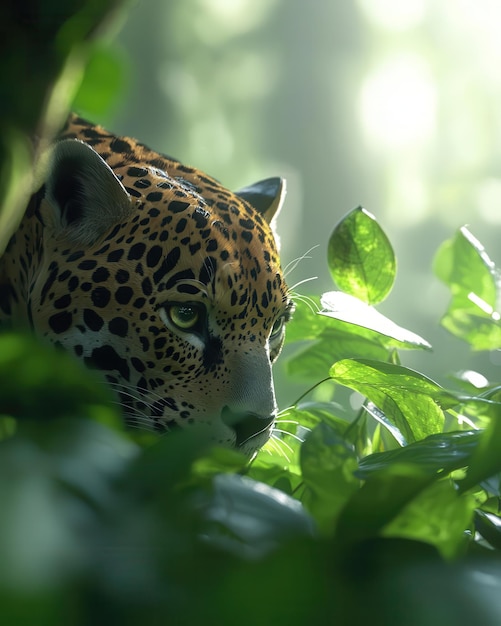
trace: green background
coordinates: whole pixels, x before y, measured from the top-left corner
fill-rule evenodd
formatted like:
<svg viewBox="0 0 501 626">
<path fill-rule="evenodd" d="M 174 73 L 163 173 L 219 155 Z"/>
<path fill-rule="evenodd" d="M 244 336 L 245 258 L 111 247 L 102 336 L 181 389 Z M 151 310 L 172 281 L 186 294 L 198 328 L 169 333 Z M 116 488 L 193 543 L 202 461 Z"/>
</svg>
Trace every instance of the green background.
<svg viewBox="0 0 501 626">
<path fill-rule="evenodd" d="M 466 222 L 497 264 L 501 194 L 499 179 L 501 119 L 499 112 L 501 85 L 498 74 L 501 44 L 495 27 L 501 12 L 496 2 L 471 3 L 384 0 L 348 2 L 288 0 L 140 0 L 129 6 L 113 36 L 113 56 L 123 61 L 111 75 L 122 86 L 110 107 L 104 109 L 92 104 L 82 111 L 119 133 L 133 135 L 149 145 L 207 171 L 232 189 L 274 174 L 287 177 L 289 194 L 279 224 L 284 265 L 318 245 L 288 278 L 290 284 L 318 275 L 318 280 L 300 286 L 297 292 L 318 294 L 333 287 L 325 261 L 328 238 L 336 221 L 359 204 L 375 215 L 392 241 L 399 264 L 395 289 L 380 311 L 424 337 L 434 346 L 434 354 L 405 354 L 404 363 L 444 382 L 452 364 L 461 363 L 495 380 L 501 357 L 498 352 L 470 354 L 468 346 L 452 338 L 437 324 L 447 308 L 448 292 L 432 274 L 432 259 L 439 245 Z M 277 375 L 281 405 L 294 400 L 278 366 Z M 110 73 L 103 82 L 113 92 Z"/>
</svg>

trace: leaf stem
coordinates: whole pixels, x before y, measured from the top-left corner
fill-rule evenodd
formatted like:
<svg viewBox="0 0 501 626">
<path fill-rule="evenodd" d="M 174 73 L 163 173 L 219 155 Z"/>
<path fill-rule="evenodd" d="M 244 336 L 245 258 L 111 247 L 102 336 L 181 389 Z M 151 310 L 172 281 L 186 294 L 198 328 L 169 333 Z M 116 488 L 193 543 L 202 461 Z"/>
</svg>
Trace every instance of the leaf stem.
<svg viewBox="0 0 501 626">
<path fill-rule="evenodd" d="M 333 380 L 331 377 L 327 377 L 318 382 L 314 385 L 308 389 L 293 403 L 291 408 L 297 408 L 297 406 L 302 399 L 319 386 L 325 382 Z"/>
</svg>

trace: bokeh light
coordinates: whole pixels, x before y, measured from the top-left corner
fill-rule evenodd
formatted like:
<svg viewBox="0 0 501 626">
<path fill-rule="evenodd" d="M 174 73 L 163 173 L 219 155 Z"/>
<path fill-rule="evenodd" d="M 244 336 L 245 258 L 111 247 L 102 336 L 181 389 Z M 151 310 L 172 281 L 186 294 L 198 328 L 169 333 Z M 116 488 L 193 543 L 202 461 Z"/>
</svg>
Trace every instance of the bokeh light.
<svg viewBox="0 0 501 626">
<path fill-rule="evenodd" d="M 426 0 L 380 0 L 376 1 L 372 0 L 359 0 L 359 4 L 361 9 L 368 19 L 372 21 L 374 25 L 380 28 L 392 31 L 402 31 L 416 26 L 423 20 L 426 14 L 427 6 Z"/>
<path fill-rule="evenodd" d="M 382 62 L 369 74 L 362 84 L 359 104 L 362 127 L 372 144 L 381 151 L 408 148 L 416 149 L 431 138 L 435 130 L 437 102 L 436 89 L 429 69 L 423 59 L 413 54 L 400 54 Z"/>
</svg>

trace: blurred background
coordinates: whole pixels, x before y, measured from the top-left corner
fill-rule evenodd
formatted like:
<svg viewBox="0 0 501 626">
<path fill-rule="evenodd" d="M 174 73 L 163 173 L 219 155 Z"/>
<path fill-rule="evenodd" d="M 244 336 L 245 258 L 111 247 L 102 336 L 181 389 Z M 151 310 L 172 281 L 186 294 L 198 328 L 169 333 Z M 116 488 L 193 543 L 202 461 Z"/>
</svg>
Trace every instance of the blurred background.
<svg viewBox="0 0 501 626">
<path fill-rule="evenodd" d="M 439 245 L 466 223 L 496 263 L 501 263 L 498 241 L 501 231 L 501 76 L 500 2 L 493 0 L 404 0 L 357 0 L 349 3 L 324 0 L 137 0 L 127 12 L 106 54 L 124 59 L 116 76 L 120 89 L 106 115 L 87 112 L 115 132 L 134 136 L 150 146 L 204 170 L 234 189 L 268 176 L 281 175 L 288 179 L 288 197 L 279 222 L 283 264 L 310 252 L 288 279 L 290 285 L 314 275 L 319 278 L 298 288 L 301 294 L 318 294 L 333 288 L 326 263 L 326 244 L 336 221 L 359 204 L 374 214 L 394 245 L 399 267 L 395 288 L 379 310 L 401 325 L 425 337 L 434 346 L 434 353 L 404 353 L 401 361 L 447 385 L 447 373 L 471 367 L 493 380 L 499 379 L 500 352 L 474 354 L 438 326 L 450 294 L 432 273 L 432 259 Z M 281 407 L 295 400 L 280 371 L 278 375 Z"/>
</svg>

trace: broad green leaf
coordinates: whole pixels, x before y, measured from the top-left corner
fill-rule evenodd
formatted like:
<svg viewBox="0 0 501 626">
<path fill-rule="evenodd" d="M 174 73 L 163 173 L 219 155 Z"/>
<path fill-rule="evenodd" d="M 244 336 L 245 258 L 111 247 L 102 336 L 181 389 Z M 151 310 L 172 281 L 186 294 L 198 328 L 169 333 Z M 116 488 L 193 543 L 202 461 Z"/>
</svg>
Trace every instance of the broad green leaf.
<svg viewBox="0 0 501 626">
<path fill-rule="evenodd" d="M 422 439 L 429 435 L 441 432 L 443 428 L 444 416 L 437 399 L 442 397 L 444 390 L 432 380 L 413 370 L 397 365 L 364 359 L 347 359 L 336 363 L 331 367 L 330 375 L 338 383 L 358 391 L 374 403 L 398 428 L 408 443 Z"/>
<path fill-rule="evenodd" d="M 354 543 L 376 535 L 400 513 L 406 505 L 410 502 L 435 479 L 417 466 L 399 463 L 390 465 L 369 477 L 359 490 L 354 493 L 341 511 L 337 521 L 336 534 L 344 543 Z"/>
<path fill-rule="evenodd" d="M 396 273 L 396 261 L 392 247 L 386 235 L 372 214 L 360 207 L 352 211 L 337 224 L 330 238 L 328 246 L 328 263 L 331 274 L 339 288 L 369 304 L 376 304 L 385 299 L 393 285 Z"/>
<path fill-rule="evenodd" d="M 436 255 L 434 261 L 434 270 L 437 276 L 450 287 L 453 294 L 473 294 L 488 307 L 492 309 L 496 306 L 497 293 L 495 271 L 495 267 L 482 245 L 471 233 L 466 227 L 461 227 L 453 238 L 443 243 Z"/>
<path fill-rule="evenodd" d="M 381 343 L 387 347 L 392 347 L 408 349 L 431 349 L 431 345 L 424 339 L 412 332 L 399 326 L 372 307 L 354 296 L 338 291 L 333 291 L 322 294 L 321 302 L 323 309 L 320 314 L 343 323 L 371 331 L 371 336 L 376 333 L 382 336 Z M 352 332 L 357 334 L 360 330 L 354 328 Z"/>
<path fill-rule="evenodd" d="M 369 455 L 360 461 L 357 475 L 364 480 L 375 472 L 397 463 L 413 464 L 431 475 L 436 475 L 440 472 L 448 473 L 467 465 L 481 437 L 481 431 L 467 431 L 463 432 L 442 433 L 429 436 L 422 440 L 398 449 Z"/>
<path fill-rule="evenodd" d="M 321 423 L 310 434 L 301 448 L 301 464 L 303 480 L 307 488 L 303 496 L 303 503 L 316 519 L 322 529 L 326 531 L 331 530 L 336 516 L 349 497 L 359 488 L 360 480 L 353 475 L 357 467 L 357 462 L 354 449 L 328 425 Z"/>
<path fill-rule="evenodd" d="M 414 333 L 398 326 L 369 306 L 356 298 L 340 292 L 328 292 L 322 296 L 321 304 L 325 309 L 318 314 L 302 301 L 298 302 L 294 317 L 287 329 L 287 343 L 315 339 L 320 341 L 287 358 L 287 370 L 290 375 L 299 376 L 312 380 L 323 379 L 332 362 L 346 358 L 361 357 L 387 361 L 391 349 L 430 349 L 429 343 Z"/>
<path fill-rule="evenodd" d="M 392 537 L 399 537 L 423 541 L 434 545 L 445 558 L 451 558 L 457 555 L 464 548 L 466 540 L 465 531 L 471 527 L 475 502 L 472 497 L 460 496 L 451 480 L 439 480 L 429 486 L 420 493 L 416 495 L 382 531 L 383 536 Z"/>
</svg>

